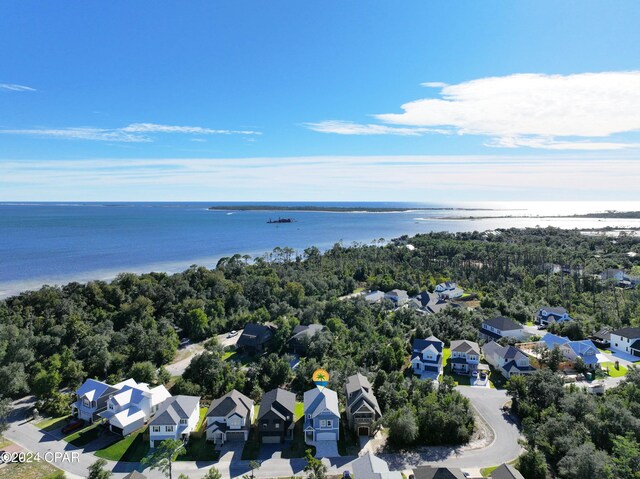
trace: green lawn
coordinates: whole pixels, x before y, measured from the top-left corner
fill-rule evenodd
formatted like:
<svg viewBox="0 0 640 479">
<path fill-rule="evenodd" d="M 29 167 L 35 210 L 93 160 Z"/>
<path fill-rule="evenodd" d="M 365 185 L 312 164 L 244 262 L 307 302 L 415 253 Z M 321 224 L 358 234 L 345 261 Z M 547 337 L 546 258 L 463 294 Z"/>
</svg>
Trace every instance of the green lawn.
<svg viewBox="0 0 640 479">
<path fill-rule="evenodd" d="M 99 437 L 102 432 L 102 427 L 96 424 L 93 424 L 79 431 L 73 433 L 65 437 L 64 440 L 77 447 L 83 447 L 92 441 Z"/>
<path fill-rule="evenodd" d="M 294 420 L 296 421 L 304 416 L 304 403 L 299 401 L 296 401 L 294 411 Z"/>
<path fill-rule="evenodd" d="M 257 420 L 259 412 L 259 402 L 258 404 L 254 404 L 254 417 L 253 424 L 255 424 Z"/>
<path fill-rule="evenodd" d="M 0 437 L 0 448 L 3 448 L 13 444 L 12 442 L 7 439 L 3 437 Z"/>
<path fill-rule="evenodd" d="M 186 448 L 186 454 L 182 455 L 177 458 L 177 461 L 217 461 L 219 458 L 219 451 L 216 451 L 213 442 L 208 442 L 205 435 L 198 437 L 192 435 Z"/>
<path fill-rule="evenodd" d="M 146 456 L 149 450 L 149 440 L 144 438 L 146 429 L 142 429 L 118 441 L 104 449 L 95 452 L 95 456 L 105 459 L 114 461 L 139 462 L 142 458 Z"/>
<path fill-rule="evenodd" d="M 453 378 L 458 385 L 470 386 L 470 377 L 468 376 L 456 374 L 451 372 L 451 368 L 448 362 L 451 356 L 450 348 L 443 348 L 443 375 L 449 376 Z"/>
<path fill-rule="evenodd" d="M 612 377 L 619 377 L 623 376 L 627 374 L 627 368 L 621 365 L 620 364 L 619 369 L 615 369 L 615 363 L 606 363 L 602 364 L 602 366 L 604 370 L 608 365 L 609 372 L 609 376 Z"/>
<path fill-rule="evenodd" d="M 485 478 L 489 477 L 492 472 L 500 466 L 490 466 L 492 467 L 482 468 L 481 471 L 480 471 L 483 478 Z"/>
<path fill-rule="evenodd" d="M 17 462 L 1 466 L 0 469 L 0 479 L 40 479 L 59 478 L 61 477 L 62 471 L 58 469 L 51 464 L 43 460 L 41 461 L 25 462 L 19 463 Z"/>
<path fill-rule="evenodd" d="M 51 431 L 62 427 L 68 423 L 71 420 L 72 416 L 68 415 L 66 416 L 51 418 L 44 419 L 34 425 L 44 431 Z"/>
<path fill-rule="evenodd" d="M 222 359 L 224 361 L 231 359 L 235 354 L 236 356 L 236 351 L 234 350 L 231 350 L 227 351 L 223 354 Z"/>
<path fill-rule="evenodd" d="M 505 389 L 507 381 L 501 373 L 501 372 L 494 369 L 493 366 L 490 366 L 490 372 L 491 370 L 490 379 L 490 387 L 497 389 Z"/>
</svg>

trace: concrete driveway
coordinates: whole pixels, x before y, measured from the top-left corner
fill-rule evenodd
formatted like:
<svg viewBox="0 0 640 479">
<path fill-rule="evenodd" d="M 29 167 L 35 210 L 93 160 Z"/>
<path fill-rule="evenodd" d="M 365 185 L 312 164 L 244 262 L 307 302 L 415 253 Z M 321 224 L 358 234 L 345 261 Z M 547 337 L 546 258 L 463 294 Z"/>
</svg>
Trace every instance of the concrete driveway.
<svg viewBox="0 0 640 479">
<path fill-rule="evenodd" d="M 312 444 L 316 447 L 316 451 L 315 458 L 326 458 L 339 457 L 337 445 L 337 441 L 317 441 Z"/>
</svg>

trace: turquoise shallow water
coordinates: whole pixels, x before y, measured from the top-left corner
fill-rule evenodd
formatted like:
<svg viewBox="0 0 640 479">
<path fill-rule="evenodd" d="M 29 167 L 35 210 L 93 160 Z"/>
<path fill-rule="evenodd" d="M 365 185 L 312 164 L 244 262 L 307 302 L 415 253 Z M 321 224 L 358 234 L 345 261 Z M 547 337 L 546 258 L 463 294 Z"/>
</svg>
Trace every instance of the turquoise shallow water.
<svg viewBox="0 0 640 479">
<path fill-rule="evenodd" d="M 375 239 L 432 231 L 459 231 L 482 230 L 513 226 L 553 225 L 563 227 L 638 226 L 639 220 L 619 220 L 515 218 L 498 218 L 475 220 L 441 218 L 455 216 L 477 216 L 577 212 L 592 211 L 593 207 L 582 205 L 558 208 L 508 204 L 478 204 L 478 208 L 492 208 L 484 211 L 452 210 L 435 210 L 380 213 L 290 212 L 248 211 L 210 211 L 206 208 L 217 203 L 89 203 L 80 204 L 58 203 L 22 204 L 0 203 L 0 297 L 47 283 L 62 283 L 72 280 L 107 279 L 122 271 L 178 271 L 194 263 L 212 266 L 220 257 L 236 253 L 261 255 L 277 246 L 288 246 L 300 251 L 312 244 L 324 249 L 338 242 L 370 242 Z M 305 203 L 315 205 L 334 205 L 354 207 L 440 207 L 432 204 L 368 203 Z M 267 224 L 268 220 L 279 216 L 295 218 L 296 222 L 289 224 Z"/>
</svg>

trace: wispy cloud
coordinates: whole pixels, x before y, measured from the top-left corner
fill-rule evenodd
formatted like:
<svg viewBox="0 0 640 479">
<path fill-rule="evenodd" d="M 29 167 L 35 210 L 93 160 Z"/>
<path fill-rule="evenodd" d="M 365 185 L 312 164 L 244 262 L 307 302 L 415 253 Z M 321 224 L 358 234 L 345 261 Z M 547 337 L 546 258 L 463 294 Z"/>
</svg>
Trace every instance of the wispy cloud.
<svg viewBox="0 0 640 479">
<path fill-rule="evenodd" d="M 325 133 L 332 133 L 344 135 L 387 135 L 410 136 L 418 136 L 427 133 L 447 133 L 447 131 L 440 129 L 396 127 L 386 125 L 374 124 L 361 124 L 353 122 L 336 120 L 329 120 L 315 123 L 306 123 L 303 125 L 312 130 Z"/>
<path fill-rule="evenodd" d="M 22 92 L 29 91 L 36 91 L 34 88 L 27 86 L 17 84 L 5 83 L 0 83 L 0 90 L 6 90 Z"/>
<path fill-rule="evenodd" d="M 567 75 L 523 74 L 483 78 L 452 85 L 435 82 L 422 83 L 426 87 L 440 88 L 440 98 L 425 98 L 401 105 L 402 113 L 390 113 L 373 115 L 381 125 L 367 125 L 358 133 L 358 128 L 350 128 L 351 134 L 395 134 L 394 129 L 400 128 L 408 134 L 421 134 L 435 132 L 429 128 L 437 128 L 436 132 L 446 132 L 464 135 L 479 135 L 488 137 L 487 145 L 499 147 L 523 147 L 558 150 L 612 150 L 639 147 L 636 141 L 600 141 L 616 135 L 637 134 L 640 130 L 640 71 L 589 73 Z M 330 126 L 341 122 L 332 121 L 306 125 L 316 131 L 345 134 L 339 129 Z"/>
<path fill-rule="evenodd" d="M 11 135 L 27 135 L 45 138 L 53 138 L 83 140 L 119 142 L 153 142 L 153 134 L 175 134 L 198 135 L 260 135 L 262 132 L 247 130 L 237 130 L 213 129 L 201 127 L 187 126 L 164 125 L 151 123 L 135 123 L 124 127 L 112 129 L 87 127 L 79 127 L 52 129 L 48 128 L 26 129 L 0 129 L 0 134 Z"/>
<path fill-rule="evenodd" d="M 636 160 L 582 153 L 568 154 L 551 153 L 543 158 L 520 155 L 508 156 L 340 156 L 272 158 L 148 159 L 81 160 L 71 161 L 3 160 L 0 164 L 0 190 L 5 200 L 122 200 L 127 199 L 150 200 L 223 200 L 234 201 L 349 200 L 440 201 L 446 197 L 452 201 L 495 200 L 539 200 L 542 187 L 545 200 L 637 200 L 637 179 L 640 174 L 640 163 Z"/>
</svg>

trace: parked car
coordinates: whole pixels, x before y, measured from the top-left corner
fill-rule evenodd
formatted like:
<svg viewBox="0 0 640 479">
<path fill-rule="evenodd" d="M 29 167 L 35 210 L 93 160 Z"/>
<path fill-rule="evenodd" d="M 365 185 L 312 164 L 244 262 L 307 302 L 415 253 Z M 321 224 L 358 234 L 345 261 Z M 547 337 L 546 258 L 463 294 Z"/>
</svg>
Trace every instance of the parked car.
<svg viewBox="0 0 640 479">
<path fill-rule="evenodd" d="M 179 347 L 183 347 L 187 346 L 190 342 L 190 339 L 186 338 L 184 339 L 182 339 L 179 344 Z"/>
<path fill-rule="evenodd" d="M 75 431 L 79 429 L 84 425 L 84 421 L 82 420 L 75 420 L 62 428 L 61 431 L 64 434 L 68 434 Z"/>
<path fill-rule="evenodd" d="M 233 330 L 228 333 L 227 338 L 235 337 L 238 333 L 238 331 L 234 330 Z"/>
</svg>

